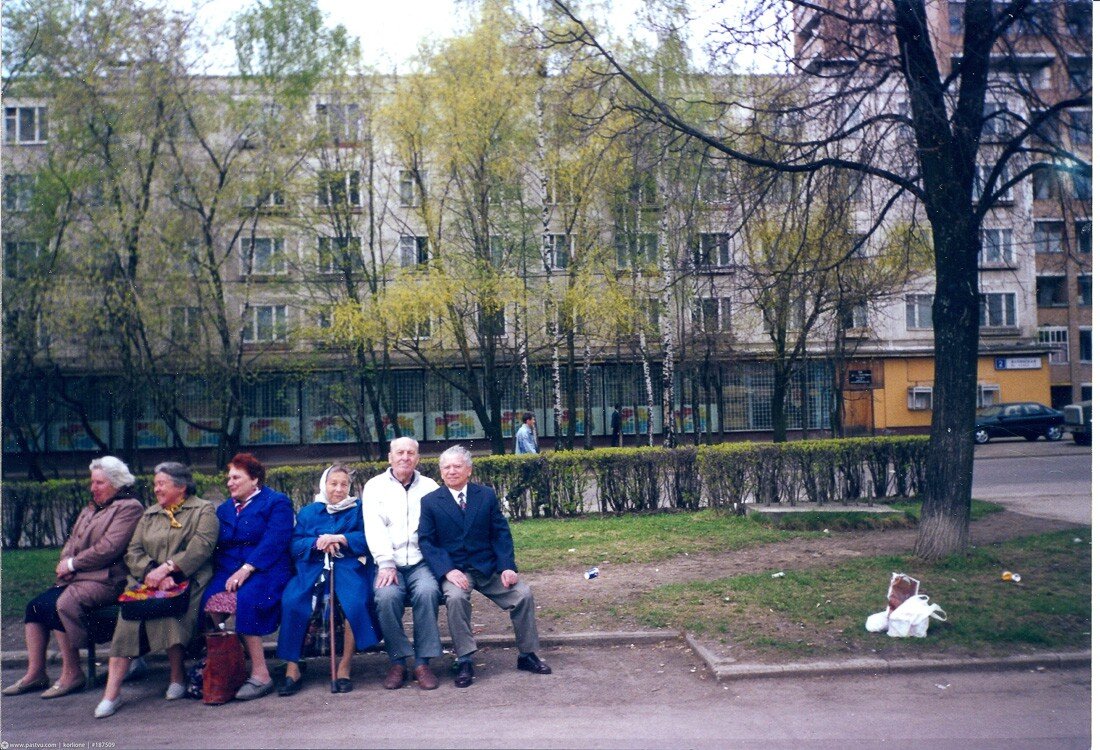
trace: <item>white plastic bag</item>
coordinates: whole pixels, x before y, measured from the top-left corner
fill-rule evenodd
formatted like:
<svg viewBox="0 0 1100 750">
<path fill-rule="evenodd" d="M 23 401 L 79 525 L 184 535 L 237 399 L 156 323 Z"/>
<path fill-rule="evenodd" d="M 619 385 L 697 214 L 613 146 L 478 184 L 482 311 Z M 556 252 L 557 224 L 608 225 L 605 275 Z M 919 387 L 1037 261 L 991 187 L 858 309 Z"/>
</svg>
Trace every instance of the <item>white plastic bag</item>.
<svg viewBox="0 0 1100 750">
<path fill-rule="evenodd" d="M 872 614 L 867 618 L 865 627 L 868 632 L 885 632 L 888 627 L 888 620 L 889 614 L 888 609 L 884 611 Z"/>
<path fill-rule="evenodd" d="M 887 632 L 890 637 L 926 637 L 930 619 L 941 621 L 946 621 L 946 613 L 938 604 L 929 603 L 927 595 L 916 595 L 907 599 L 889 614 Z"/>
</svg>

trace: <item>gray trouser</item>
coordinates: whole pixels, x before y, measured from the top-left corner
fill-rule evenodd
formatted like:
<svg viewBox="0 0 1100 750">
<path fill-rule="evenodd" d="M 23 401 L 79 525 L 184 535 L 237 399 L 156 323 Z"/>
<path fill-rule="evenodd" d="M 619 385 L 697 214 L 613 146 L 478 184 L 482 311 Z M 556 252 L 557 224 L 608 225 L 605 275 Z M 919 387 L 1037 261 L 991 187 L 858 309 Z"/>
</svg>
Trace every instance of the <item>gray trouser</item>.
<svg viewBox="0 0 1100 750">
<path fill-rule="evenodd" d="M 439 656 L 443 653 L 438 625 L 439 586 L 426 562 L 422 561 L 415 565 L 396 568 L 397 583 L 374 590 L 374 600 L 387 652 L 391 660 L 400 661 L 412 656 L 425 659 Z M 415 651 L 405 632 L 402 621 L 406 603 L 412 607 Z"/>
<path fill-rule="evenodd" d="M 520 581 L 511 587 L 504 587 L 499 574 L 487 576 L 477 571 L 464 571 L 471 584 L 471 591 L 464 591 L 446 579 L 442 583 L 443 594 L 447 609 L 447 620 L 456 655 L 460 657 L 467 656 L 477 649 L 471 626 L 471 592 L 474 588 L 491 600 L 499 607 L 509 612 L 515 634 L 517 647 L 520 653 L 531 653 L 538 650 L 538 642 L 534 596 L 525 582 Z"/>
</svg>

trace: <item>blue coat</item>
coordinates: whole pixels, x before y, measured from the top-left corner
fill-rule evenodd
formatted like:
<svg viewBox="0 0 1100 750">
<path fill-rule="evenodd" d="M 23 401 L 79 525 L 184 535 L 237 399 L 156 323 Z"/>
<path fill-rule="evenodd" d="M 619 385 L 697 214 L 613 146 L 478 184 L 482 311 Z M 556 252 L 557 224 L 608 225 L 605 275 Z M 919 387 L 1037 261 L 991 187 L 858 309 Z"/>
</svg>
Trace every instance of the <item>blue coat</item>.
<svg viewBox="0 0 1100 750">
<path fill-rule="evenodd" d="M 363 506 L 361 500 L 352 507 L 330 515 L 323 503 L 312 502 L 299 512 L 293 536 L 292 551 L 296 572 L 284 591 L 282 601 L 282 615 L 276 656 L 287 661 L 296 661 L 300 658 L 302 645 L 312 611 L 312 595 L 315 584 L 323 572 L 324 553 L 316 549 L 316 541 L 321 534 L 344 534 L 349 546 L 341 549 L 345 557 L 335 559 L 335 590 L 342 609 L 355 635 L 356 650 L 361 650 L 377 644 L 380 640 L 371 619 L 370 610 L 373 593 L 373 565 L 365 565 L 357 558 L 369 555 L 364 529 Z"/>
<path fill-rule="evenodd" d="M 420 550 L 436 578 L 441 580 L 450 570 L 457 569 L 464 571 L 474 569 L 486 575 L 498 574 L 505 570 L 516 570 L 513 541 L 508 524 L 500 509 L 498 500 L 492 489 L 486 486 L 469 483 L 467 487 L 466 510 L 462 511 L 458 506 L 450 490 L 444 485 L 421 499 L 421 515 L 418 530 Z"/>
<path fill-rule="evenodd" d="M 226 580 L 246 562 L 256 568 L 237 592 L 237 632 L 247 635 L 265 635 L 274 632 L 279 625 L 281 600 L 284 588 L 292 575 L 290 545 L 294 523 L 293 507 L 287 496 L 263 485 L 238 516 L 232 499 L 219 504 L 216 512 L 219 522 L 219 536 L 214 556 L 215 573 L 204 594 L 203 607 L 212 595 L 225 590 Z"/>
</svg>

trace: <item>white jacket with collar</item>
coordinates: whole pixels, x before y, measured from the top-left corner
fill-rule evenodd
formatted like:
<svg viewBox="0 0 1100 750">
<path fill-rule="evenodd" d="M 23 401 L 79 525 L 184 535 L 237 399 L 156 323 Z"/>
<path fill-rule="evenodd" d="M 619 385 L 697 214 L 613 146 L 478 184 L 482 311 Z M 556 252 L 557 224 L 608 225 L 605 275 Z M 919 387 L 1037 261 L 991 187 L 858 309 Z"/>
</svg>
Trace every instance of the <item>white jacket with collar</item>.
<svg viewBox="0 0 1100 750">
<path fill-rule="evenodd" d="M 375 563 L 381 568 L 405 567 L 415 565 L 423 559 L 419 546 L 417 530 L 420 516 L 420 501 L 423 496 L 438 488 L 438 483 L 416 471 L 408 490 L 393 476 L 391 468 L 367 481 L 363 490 L 363 509 L 366 539 Z"/>
</svg>

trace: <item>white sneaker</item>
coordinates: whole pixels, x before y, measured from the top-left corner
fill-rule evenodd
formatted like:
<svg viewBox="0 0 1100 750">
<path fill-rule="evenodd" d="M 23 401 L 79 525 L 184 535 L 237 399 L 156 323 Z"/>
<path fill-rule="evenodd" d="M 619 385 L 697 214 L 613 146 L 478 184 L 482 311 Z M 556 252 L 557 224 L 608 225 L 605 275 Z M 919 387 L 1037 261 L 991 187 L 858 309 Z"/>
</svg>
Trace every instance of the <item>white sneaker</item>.
<svg viewBox="0 0 1100 750">
<path fill-rule="evenodd" d="M 124 701 L 121 695 L 113 701 L 105 698 L 97 705 L 94 714 L 95 718 L 105 718 L 115 714 Z"/>
<path fill-rule="evenodd" d="M 165 695 L 165 699 L 171 701 L 183 698 L 186 694 L 186 687 L 184 684 L 172 682 L 168 687 Z"/>
</svg>

